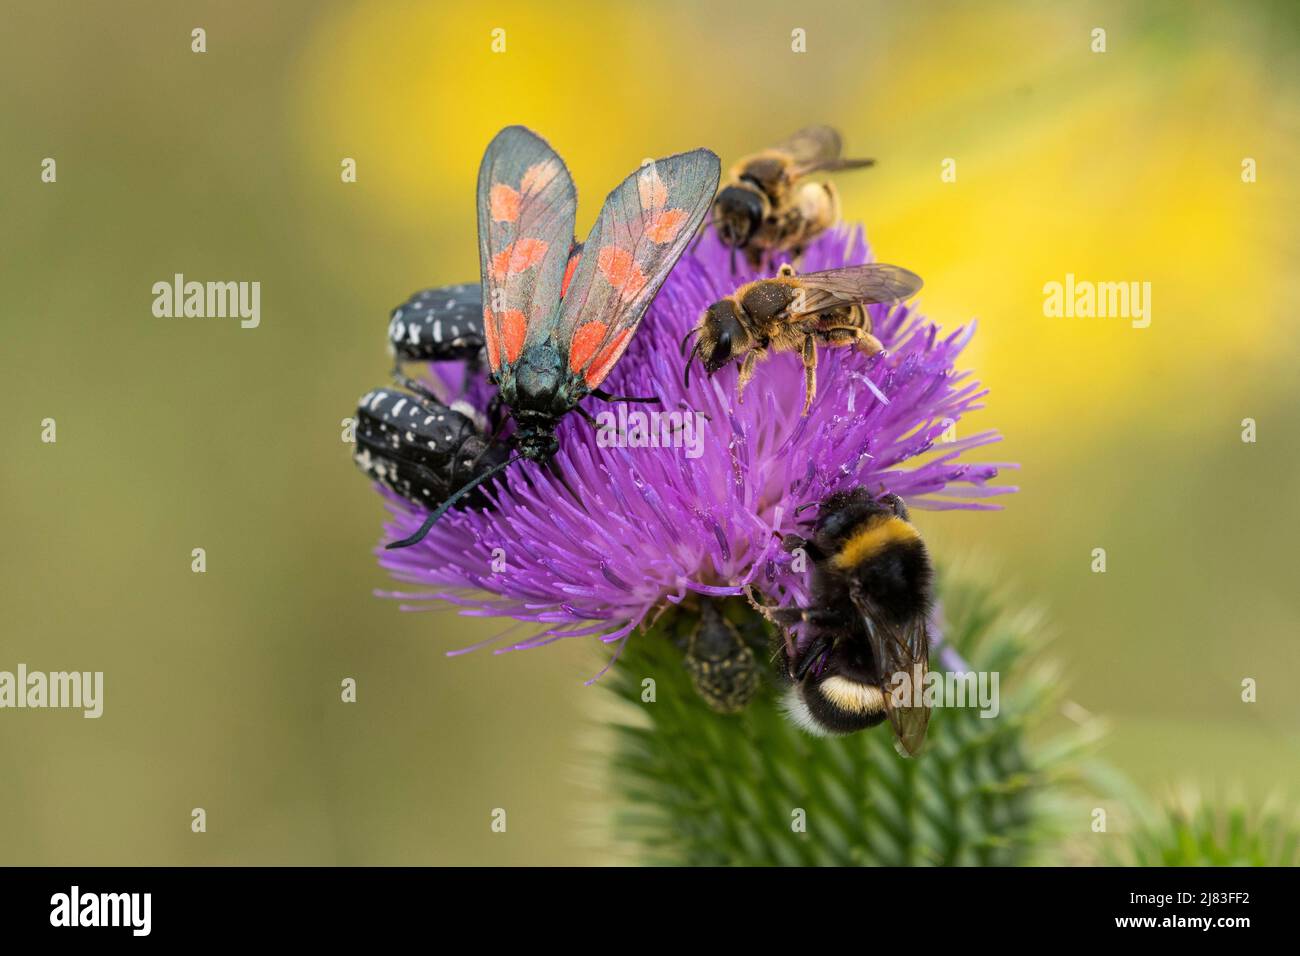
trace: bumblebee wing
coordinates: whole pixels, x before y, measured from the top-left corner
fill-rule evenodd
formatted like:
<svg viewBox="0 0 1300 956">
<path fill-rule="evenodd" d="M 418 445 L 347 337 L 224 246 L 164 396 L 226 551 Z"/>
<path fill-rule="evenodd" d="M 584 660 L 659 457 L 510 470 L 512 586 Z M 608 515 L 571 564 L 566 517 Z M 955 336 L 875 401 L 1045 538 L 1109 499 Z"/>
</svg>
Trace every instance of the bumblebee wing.
<svg viewBox="0 0 1300 956">
<path fill-rule="evenodd" d="M 820 125 L 799 130 L 777 146 L 776 149 L 790 156 L 794 166 L 794 175 L 801 176 L 820 171 L 833 171 L 873 165 L 875 159 L 846 159 L 841 157 L 842 141 L 839 132 L 830 126 Z"/>
<path fill-rule="evenodd" d="M 797 315 L 807 315 L 850 304 L 894 303 L 913 296 L 923 285 L 921 278 L 908 270 L 896 266 L 875 263 L 797 276 L 796 286 L 804 293 L 792 304 L 792 312 Z"/>
<path fill-rule="evenodd" d="M 478 176 L 478 224 L 483 314 L 488 361 L 496 379 L 516 361 L 527 339 L 544 335 L 557 314 L 576 214 L 576 191 L 565 164 L 544 140 L 522 126 L 511 126 L 498 133 L 485 152 Z"/>
<path fill-rule="evenodd" d="M 929 647 L 928 631 L 923 616 L 918 615 L 901 626 L 892 625 L 862 590 L 855 586 L 849 589 L 854 605 L 862 616 L 878 669 L 886 684 L 883 688 L 886 713 L 893 729 L 901 754 L 914 757 L 922 748 L 930 715 L 930 708 L 925 703 L 901 705 L 890 691 L 894 688 L 895 675 L 907 674 L 910 682 L 906 686 L 912 692 L 907 695 L 919 694 L 922 698 L 928 669 Z"/>
<path fill-rule="evenodd" d="M 555 333 L 556 342 L 565 354 L 571 373 L 582 376 L 590 390 L 599 386 L 622 354 L 652 299 L 685 249 L 710 206 L 718 184 L 720 168 L 716 154 L 700 149 L 644 164 L 609 195 L 572 268 Z"/>
<path fill-rule="evenodd" d="M 482 289 L 480 283 L 473 282 L 422 290 L 413 294 L 408 300 L 391 312 L 388 332 L 390 343 L 398 356 L 414 360 L 453 360 L 473 357 L 484 344 L 484 326 L 482 310 Z"/>
</svg>

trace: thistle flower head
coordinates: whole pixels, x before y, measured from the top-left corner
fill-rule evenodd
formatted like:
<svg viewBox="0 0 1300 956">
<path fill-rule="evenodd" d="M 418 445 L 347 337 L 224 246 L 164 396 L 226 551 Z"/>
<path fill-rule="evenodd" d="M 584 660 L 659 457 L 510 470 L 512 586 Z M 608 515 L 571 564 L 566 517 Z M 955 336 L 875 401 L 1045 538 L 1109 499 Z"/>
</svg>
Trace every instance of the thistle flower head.
<svg viewBox="0 0 1300 956">
<path fill-rule="evenodd" d="M 558 429 L 559 451 L 550 466 L 518 461 L 486 489 L 492 509 L 449 513 L 418 546 L 394 551 L 377 550 L 382 567 L 419 590 L 383 593 L 419 609 L 446 600 L 470 615 L 498 616 L 540 626 L 527 638 L 499 647 L 499 651 L 539 646 L 565 637 L 594 635 L 607 642 L 621 641 L 664 609 L 692 594 L 732 595 L 749 583 L 785 605 L 806 599 L 806 574 L 793 571 L 779 538 L 800 528 L 796 508 L 855 485 L 896 493 L 915 509 L 997 508 L 985 498 L 1015 489 L 991 484 L 1000 466 L 966 463 L 964 454 L 1000 439 L 992 430 L 950 441 L 950 430 L 986 393 L 954 364 L 974 332 L 974 324 L 943 332 L 909 304 L 869 306 L 874 332 L 887 351 L 870 357 L 850 348 L 820 349 L 816 400 L 803 418 L 804 370 L 798 355 L 776 355 L 761 364 L 741 403 L 736 402 L 736 365 L 707 378 L 697 364 L 687 387 L 679 345 L 708 305 L 761 275 L 745 267 L 710 233 L 679 261 L 642 322 L 635 338 L 603 386 L 612 395 L 659 397 L 659 405 L 611 405 L 590 396 L 581 405 L 605 426 L 598 430 L 576 413 L 565 417 Z M 861 231 L 839 228 L 823 234 L 806 249 L 800 269 L 809 272 L 873 261 Z M 485 410 L 493 390 L 481 377 L 439 367 L 435 372 L 442 393 Z M 422 523 L 425 513 L 385 491 L 390 517 L 384 540 L 406 537 Z"/>
</svg>

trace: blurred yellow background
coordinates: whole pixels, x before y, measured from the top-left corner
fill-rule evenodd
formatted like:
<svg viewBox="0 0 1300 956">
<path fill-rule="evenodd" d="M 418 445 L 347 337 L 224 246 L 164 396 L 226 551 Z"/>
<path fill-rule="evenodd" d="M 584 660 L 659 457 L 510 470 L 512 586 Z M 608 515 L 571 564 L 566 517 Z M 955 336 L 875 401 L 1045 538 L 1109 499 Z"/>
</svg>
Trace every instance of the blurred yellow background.
<svg viewBox="0 0 1300 956">
<path fill-rule="evenodd" d="M 595 827 L 601 795 L 584 758 L 599 690 L 582 687 L 602 659 L 583 641 L 505 655 L 442 656 L 502 627 L 449 614 L 408 615 L 370 593 L 389 584 L 372 559 L 382 510 L 339 438 L 361 392 L 386 380 L 386 313 L 416 288 L 475 278 L 474 183 L 482 148 L 500 126 L 523 122 L 546 136 L 570 165 L 580 192 L 579 233 L 594 219 L 600 197 L 641 159 L 706 144 L 729 162 L 812 121 L 840 126 L 849 153 L 877 157 L 876 169 L 837 178 L 847 218 L 865 222 L 877 256 L 924 275 L 923 310 L 945 325 L 981 320 L 966 361 L 992 389 L 987 408 L 961 428 L 998 427 L 1007 438 L 989 457 L 1023 463 L 1005 513 L 920 515 L 936 556 L 980 566 L 1013 594 L 1048 609 L 1073 700 L 1113 723 L 1102 754 L 1156 794 L 1183 780 L 1217 791 L 1300 793 L 1300 611 L 1291 546 L 1300 520 L 1297 378 L 1297 14 L 1290 3 L 696 3 L 220 3 L 60 4 L 10 0 L 0 41 L 4 450 L 1 472 L 0 669 L 104 670 L 104 717 L 89 721 L 70 711 L 0 711 L 0 863 L 598 863 L 610 859 Z M 262 326 L 153 317 L 151 285 L 180 271 L 189 279 L 261 281 Z M 1044 317 L 1043 285 L 1076 278 L 1152 283 L 1152 323 Z M 358 679 L 358 703 L 339 702 L 340 680 Z M 1258 703 L 1239 702 L 1244 677 L 1259 681 Z M 208 833 L 191 833 L 191 808 L 207 810 Z M 488 828 L 495 807 L 509 810 L 507 834 Z M 43 158 L 57 159 L 57 183 L 40 182 Z M 40 442 L 44 418 L 57 419 L 58 443 Z M 194 547 L 207 549 L 207 573 L 190 572 Z M 339 181 L 343 158 L 356 159 L 358 182 Z M 1107 549 L 1107 574 L 1089 571 L 1096 547 Z M 1258 442 L 1241 442 L 1242 419 L 1258 422 Z M 193 28 L 206 29 L 207 53 L 191 52 Z M 791 52 L 792 30 L 806 30 L 807 53 Z M 1094 27 L 1106 29 L 1106 53 L 1092 52 Z M 1242 182 L 1243 159 L 1256 160 L 1257 182 Z M 493 29 L 505 29 L 506 52 L 491 52 Z M 956 182 L 940 179 L 943 160 L 955 159 Z"/>
</svg>

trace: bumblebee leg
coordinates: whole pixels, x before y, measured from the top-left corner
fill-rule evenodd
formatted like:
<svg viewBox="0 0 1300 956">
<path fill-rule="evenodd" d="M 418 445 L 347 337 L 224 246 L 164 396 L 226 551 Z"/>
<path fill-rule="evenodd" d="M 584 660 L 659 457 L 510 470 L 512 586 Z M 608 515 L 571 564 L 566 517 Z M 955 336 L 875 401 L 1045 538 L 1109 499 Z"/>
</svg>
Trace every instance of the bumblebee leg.
<svg viewBox="0 0 1300 956">
<path fill-rule="evenodd" d="M 796 607 L 784 608 L 778 606 L 766 605 L 758 601 L 754 596 L 754 589 L 752 585 L 746 585 L 744 589 L 745 596 L 751 607 L 772 624 L 783 627 L 791 626 L 802 622 L 805 618 L 805 609 Z"/>
<path fill-rule="evenodd" d="M 793 670 L 793 676 L 796 681 L 802 680 L 811 668 L 830 647 L 830 643 L 823 636 L 816 636 L 804 651 Z"/>
<path fill-rule="evenodd" d="M 806 417 L 809 411 L 816 393 L 816 368 L 817 364 L 816 339 L 812 334 L 805 337 L 802 352 L 806 383 L 806 393 L 804 406 L 801 415 Z"/>
<path fill-rule="evenodd" d="M 737 388 L 737 404 L 743 404 L 743 392 L 754 374 L 757 363 L 764 354 L 761 349 L 755 348 L 747 354 L 742 364 L 738 375 Z"/>
</svg>

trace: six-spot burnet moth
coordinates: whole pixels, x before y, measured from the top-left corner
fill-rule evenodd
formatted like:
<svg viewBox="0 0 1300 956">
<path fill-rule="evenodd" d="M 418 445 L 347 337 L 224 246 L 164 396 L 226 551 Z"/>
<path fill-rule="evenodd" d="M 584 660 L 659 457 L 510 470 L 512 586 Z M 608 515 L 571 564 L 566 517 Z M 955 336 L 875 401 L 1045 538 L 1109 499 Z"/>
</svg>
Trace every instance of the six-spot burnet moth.
<svg viewBox="0 0 1300 956">
<path fill-rule="evenodd" d="M 479 171 L 477 199 L 484 337 L 490 376 L 516 424 L 513 456 L 478 473 L 433 510 L 417 532 L 386 547 L 399 548 L 417 544 L 450 508 L 488 479 L 521 459 L 547 463 L 559 447 L 554 430 L 564 415 L 573 410 L 591 420 L 577 403 L 589 394 L 606 401 L 658 401 L 609 395 L 599 388 L 628 345 L 644 313 L 706 215 L 719 183 L 720 165 L 717 155 L 704 148 L 645 163 L 610 193 L 584 244 L 573 243 L 577 195 L 566 165 L 542 138 L 520 126 L 502 129 L 487 148 Z"/>
</svg>

